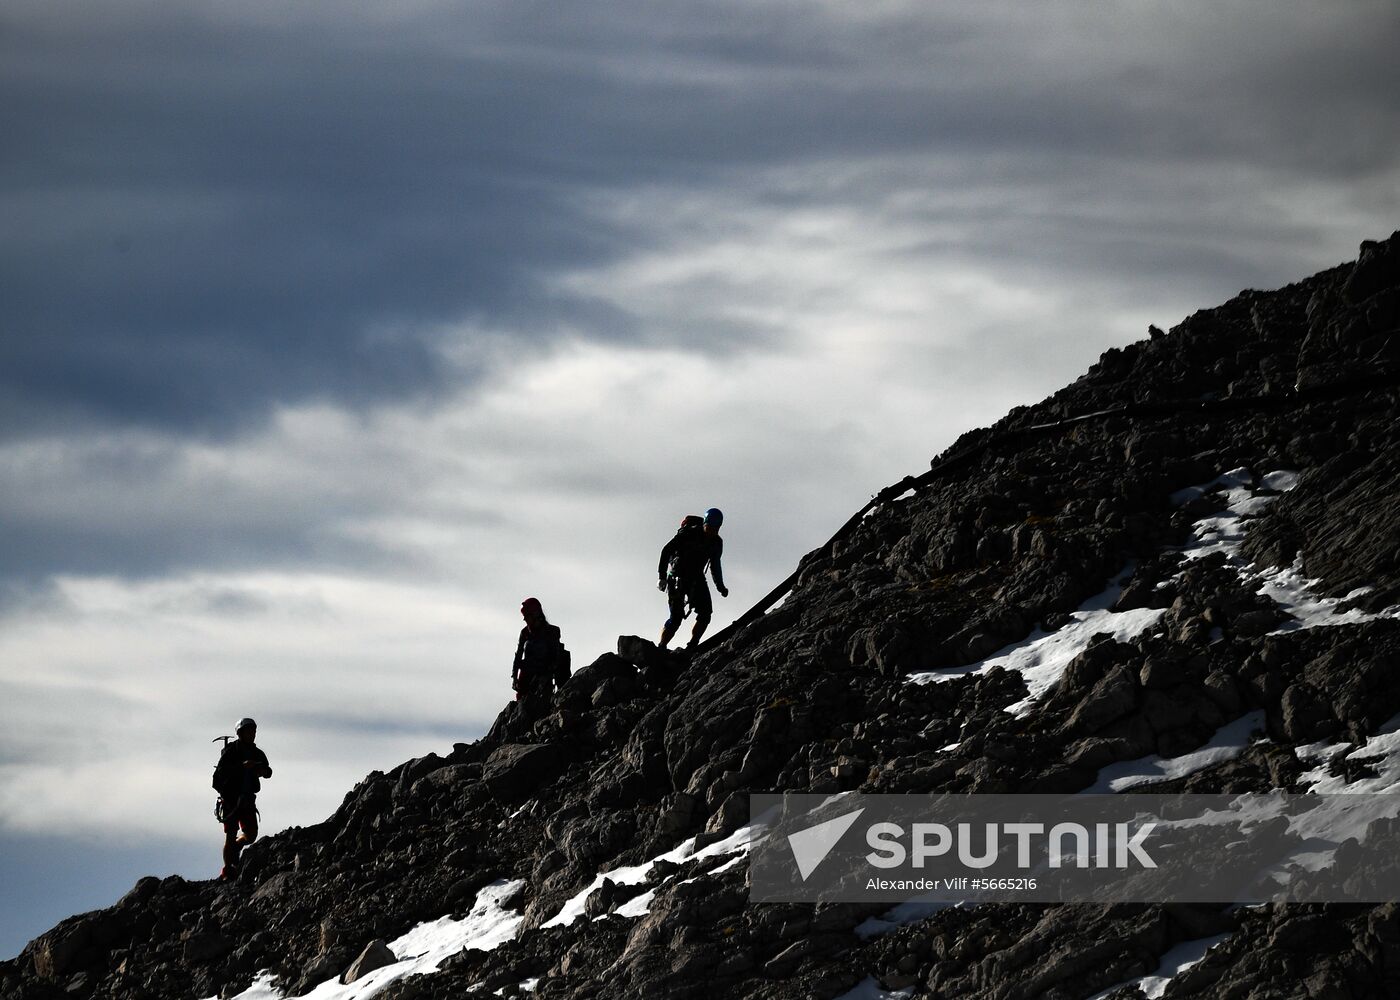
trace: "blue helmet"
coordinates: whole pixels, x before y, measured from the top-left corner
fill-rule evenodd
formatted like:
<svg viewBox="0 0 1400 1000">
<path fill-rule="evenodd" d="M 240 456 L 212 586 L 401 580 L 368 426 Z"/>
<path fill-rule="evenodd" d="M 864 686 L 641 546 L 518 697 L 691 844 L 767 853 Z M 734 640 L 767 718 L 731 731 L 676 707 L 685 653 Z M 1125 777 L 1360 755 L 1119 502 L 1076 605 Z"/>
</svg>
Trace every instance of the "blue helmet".
<svg viewBox="0 0 1400 1000">
<path fill-rule="evenodd" d="M 717 529 L 722 525 L 724 517 L 723 513 L 717 508 L 709 508 L 704 515 L 704 525 L 713 527 Z"/>
</svg>

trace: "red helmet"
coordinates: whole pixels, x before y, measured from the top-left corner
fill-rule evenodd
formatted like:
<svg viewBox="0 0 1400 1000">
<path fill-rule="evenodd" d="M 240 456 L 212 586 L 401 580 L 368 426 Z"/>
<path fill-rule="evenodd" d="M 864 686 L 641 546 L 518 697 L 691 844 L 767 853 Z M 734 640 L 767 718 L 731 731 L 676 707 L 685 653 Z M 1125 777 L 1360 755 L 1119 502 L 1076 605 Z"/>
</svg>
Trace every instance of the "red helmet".
<svg viewBox="0 0 1400 1000">
<path fill-rule="evenodd" d="M 529 597 L 522 602 L 521 609 L 522 616 L 531 613 L 543 615 L 542 607 L 540 602 L 537 598 Z"/>
</svg>

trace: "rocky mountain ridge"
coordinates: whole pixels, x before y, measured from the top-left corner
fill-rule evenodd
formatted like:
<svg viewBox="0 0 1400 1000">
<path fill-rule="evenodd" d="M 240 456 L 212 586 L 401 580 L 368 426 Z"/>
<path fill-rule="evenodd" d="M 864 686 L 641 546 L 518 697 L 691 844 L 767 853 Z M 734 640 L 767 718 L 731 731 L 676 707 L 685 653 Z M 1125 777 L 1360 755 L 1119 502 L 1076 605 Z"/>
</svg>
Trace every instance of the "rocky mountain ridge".
<svg viewBox="0 0 1400 1000">
<path fill-rule="evenodd" d="M 509 705 L 484 739 L 367 776 L 323 824 L 284 831 L 249 848 L 237 883 L 142 879 L 116 906 L 65 920 L 0 968 L 0 997 L 299 997 L 361 966 L 356 995 L 396 999 L 531 994 L 540 997 L 815 997 L 909 995 L 974 999 L 1140 997 L 1168 955 L 1196 947 L 1199 960 L 1164 984 L 1164 997 L 1385 997 L 1400 994 L 1400 905 L 1277 906 L 992 904 L 928 911 L 884 905 L 751 903 L 743 854 L 750 792 L 1082 792 L 1147 760 L 1165 762 L 1153 791 L 1390 787 L 1386 726 L 1400 708 L 1400 317 L 1400 234 L 1362 247 L 1358 260 L 1273 292 L 1250 291 L 1103 358 L 1085 375 L 1048 399 L 963 436 L 923 474 L 884 490 L 751 614 L 686 661 L 632 637 L 579 671 L 538 721 Z M 1086 638 L 1044 688 L 1012 655 L 1017 647 L 1080 629 Z M 406 956 L 386 945 L 432 923 L 452 943 L 433 974 L 390 974 Z M 1231 753 L 1192 757 L 1228 727 L 1257 718 L 1263 731 Z"/>
</svg>

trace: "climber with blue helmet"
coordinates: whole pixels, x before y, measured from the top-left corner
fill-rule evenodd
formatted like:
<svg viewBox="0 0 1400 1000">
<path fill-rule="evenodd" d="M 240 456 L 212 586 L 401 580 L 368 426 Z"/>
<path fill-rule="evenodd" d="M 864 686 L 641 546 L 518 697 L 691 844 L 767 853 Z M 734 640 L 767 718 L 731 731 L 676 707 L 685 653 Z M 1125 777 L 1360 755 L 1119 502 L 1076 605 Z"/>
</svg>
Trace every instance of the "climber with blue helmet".
<svg viewBox="0 0 1400 1000">
<path fill-rule="evenodd" d="M 668 594 L 669 617 L 662 629 L 659 646 L 666 648 L 690 610 L 695 611 L 696 619 L 687 649 L 695 649 L 712 617 L 712 599 L 705 577 L 707 567 L 721 596 L 728 597 L 728 589 L 724 586 L 721 562 L 723 543 L 718 531 L 724 520 L 722 512 L 716 508 L 709 508 L 703 517 L 687 514 L 676 534 L 662 549 L 658 568 L 659 578 L 658 589 Z"/>
</svg>

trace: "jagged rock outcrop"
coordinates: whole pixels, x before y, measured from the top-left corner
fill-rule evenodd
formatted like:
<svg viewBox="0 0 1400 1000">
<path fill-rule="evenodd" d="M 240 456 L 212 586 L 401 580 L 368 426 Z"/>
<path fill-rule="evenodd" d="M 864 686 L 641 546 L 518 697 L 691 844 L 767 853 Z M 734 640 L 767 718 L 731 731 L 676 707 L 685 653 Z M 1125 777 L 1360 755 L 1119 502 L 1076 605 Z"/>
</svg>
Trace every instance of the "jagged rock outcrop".
<svg viewBox="0 0 1400 1000">
<path fill-rule="evenodd" d="M 1105 768 L 1153 755 L 1171 759 L 1200 747 L 1223 727 L 1256 713 L 1267 736 L 1230 758 L 1154 785 L 1154 790 L 1243 791 L 1303 787 L 1316 764 L 1300 747 L 1359 748 L 1400 710 L 1400 619 L 1374 616 L 1400 599 L 1400 235 L 1364 246 L 1359 260 L 1274 292 L 1248 292 L 1103 358 L 1072 386 L 963 437 L 922 476 L 803 560 L 783 605 L 710 643 L 690 662 L 631 637 L 576 672 L 541 719 L 511 703 L 485 738 L 368 775 L 322 825 L 285 831 L 250 847 L 237 884 L 144 879 L 113 908 L 67 919 L 0 968 L 0 997 L 157 998 L 231 996 L 267 969 L 291 996 L 341 975 L 372 942 L 389 942 L 426 920 L 467 914 L 501 878 L 524 882 L 502 905 L 520 918 L 516 934 L 490 951 L 459 950 L 436 973 L 400 979 L 379 995 L 387 1000 L 515 993 L 530 980 L 536 997 L 837 997 L 872 975 L 883 987 L 957 998 L 1085 998 L 1150 972 L 1174 945 L 1224 935 L 1221 943 L 1167 986 L 1166 997 L 1385 997 L 1400 994 L 1400 913 L 1395 904 L 1273 907 L 988 905 L 942 910 L 912 922 L 880 921 L 888 906 L 751 904 L 744 865 L 703 853 L 747 822 L 746 795 L 761 791 L 1076 792 L 1093 786 Z M 1228 509 L 1241 482 L 1259 502 L 1240 552 L 1257 570 L 1293 568 L 1351 616 L 1345 624 L 1308 629 L 1223 552 L 1183 551 Z M 1086 601 L 1104 593 L 1107 612 L 1144 615 L 1150 626 L 1096 637 L 1040 692 L 1014 669 L 960 670 L 1028 637 L 1081 628 Z M 1376 760 L 1334 753 L 1320 765 L 1332 779 L 1351 781 L 1376 773 Z M 694 836 L 696 853 L 621 876 Z M 571 924 L 558 920 L 567 903 L 586 893 Z M 952 675 L 942 682 L 910 683 L 917 672 Z M 1234 469 L 1238 478 L 1181 495 Z M 1296 470 L 1295 483 L 1268 479 L 1273 470 Z"/>
</svg>

